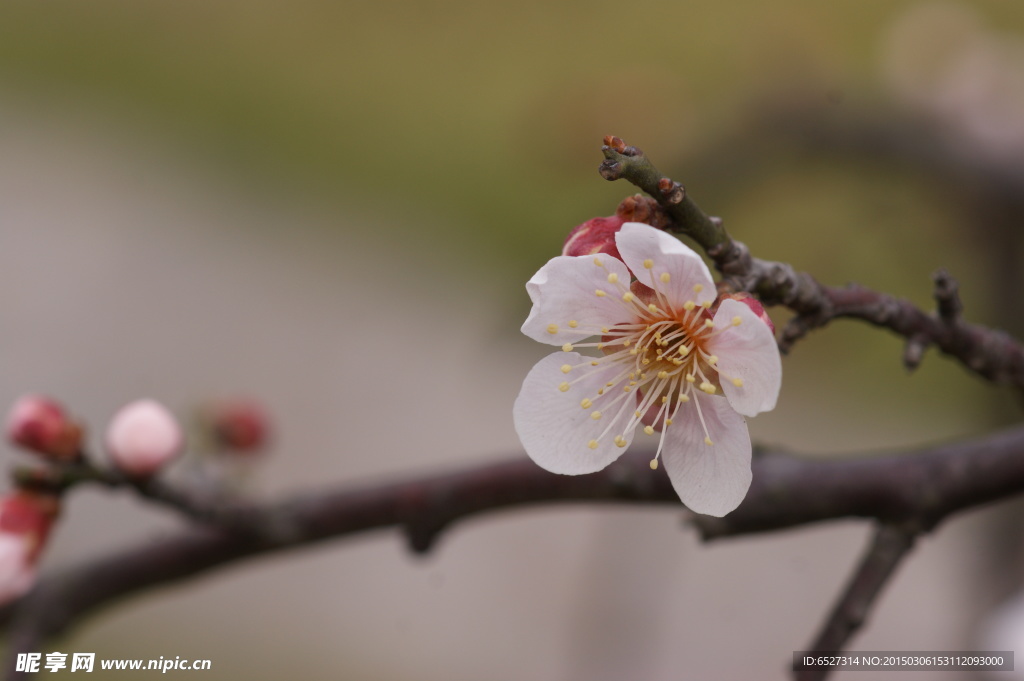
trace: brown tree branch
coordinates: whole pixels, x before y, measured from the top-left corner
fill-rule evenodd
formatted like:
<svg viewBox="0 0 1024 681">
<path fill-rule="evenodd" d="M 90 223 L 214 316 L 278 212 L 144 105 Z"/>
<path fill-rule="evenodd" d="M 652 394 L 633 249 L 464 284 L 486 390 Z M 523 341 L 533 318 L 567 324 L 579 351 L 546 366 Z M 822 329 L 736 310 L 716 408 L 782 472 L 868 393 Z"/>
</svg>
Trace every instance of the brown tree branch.
<svg viewBox="0 0 1024 681">
<path fill-rule="evenodd" d="M 839 600 L 833 608 L 821 631 L 807 652 L 811 655 L 819 655 L 844 650 L 847 643 L 865 622 L 874 602 L 903 559 L 913 547 L 918 530 L 912 527 L 884 524 L 877 528 L 868 549 Z M 823 681 L 833 669 L 826 666 L 807 667 L 798 664 L 794 666 L 794 681 Z"/>
<path fill-rule="evenodd" d="M 37 649 L 40 641 L 60 633 L 96 609 L 149 587 L 185 579 L 245 558 L 381 529 L 400 528 L 413 551 L 429 551 L 441 533 L 459 520 L 494 511 L 545 503 L 640 503 L 682 508 L 665 473 L 649 470 L 650 453 L 629 454 L 600 473 L 574 477 L 549 474 L 524 458 L 396 483 L 304 493 L 275 503 L 236 505 L 222 509 L 223 516 L 246 515 L 255 519 L 242 531 L 231 526 L 198 526 L 47 576 L 23 600 L 0 609 L 0 622 L 9 628 L 12 653 Z M 860 517 L 927 530 L 951 514 L 1024 491 L 1024 430 L 1024 426 L 979 439 L 906 453 L 838 460 L 804 460 L 781 453 L 759 453 L 754 459 L 754 481 L 742 506 L 724 518 L 693 516 L 691 522 L 706 540 L 776 530 L 837 518 Z"/>
<path fill-rule="evenodd" d="M 1010 385 L 1024 392 L 1024 346 L 1004 332 L 965 322 L 960 317 L 960 305 L 955 282 L 945 273 L 936 274 L 936 296 L 940 312 L 935 315 L 924 312 L 908 301 L 856 285 L 840 288 L 824 286 L 807 273 L 798 272 L 789 264 L 754 258 L 743 243 L 731 239 L 718 219 L 708 216 L 700 210 L 679 184 L 662 175 L 639 149 L 627 145 L 617 137 L 607 137 L 603 149 L 605 160 L 598 169 L 607 180 L 626 179 L 652 196 L 674 222 L 668 229 L 693 238 L 715 263 L 730 288 L 754 293 L 767 305 L 782 305 L 796 312 L 796 316 L 783 332 L 779 347 L 784 351 L 812 329 L 819 328 L 838 318 L 854 318 L 892 331 L 907 339 L 908 346 L 904 361 L 910 369 L 916 367 L 928 346 L 933 345 L 974 372 L 995 383 Z"/>
</svg>

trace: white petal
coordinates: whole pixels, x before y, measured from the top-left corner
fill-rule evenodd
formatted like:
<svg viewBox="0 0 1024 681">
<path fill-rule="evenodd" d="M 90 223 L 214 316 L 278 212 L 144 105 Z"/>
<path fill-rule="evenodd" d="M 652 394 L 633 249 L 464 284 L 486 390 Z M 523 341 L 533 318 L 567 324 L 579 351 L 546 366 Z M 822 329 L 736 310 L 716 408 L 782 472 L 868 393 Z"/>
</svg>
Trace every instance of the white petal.
<svg viewBox="0 0 1024 681">
<path fill-rule="evenodd" d="M 631 395 L 616 406 L 626 405 L 623 416 L 612 430 L 600 437 L 615 414 L 610 410 L 598 420 L 592 419 L 592 413 L 622 392 L 619 386 L 609 389 L 603 398 L 596 399 L 597 390 L 613 379 L 620 369 L 619 365 L 589 367 L 588 359 L 574 352 L 552 354 L 539 361 L 530 371 L 515 402 L 513 415 L 515 428 L 527 453 L 538 465 L 551 472 L 571 475 L 595 472 L 604 468 L 622 454 L 632 439 L 633 432 L 622 433 L 621 429 L 635 409 L 635 398 Z M 587 366 L 578 368 L 567 374 L 562 374 L 561 367 L 565 364 L 573 365 L 587 361 Z M 564 381 L 570 381 L 579 376 L 587 376 L 563 392 L 557 387 Z M 583 408 L 580 403 L 585 397 L 597 400 L 592 407 Z M 613 440 L 620 435 L 625 437 L 626 445 L 620 448 Z M 587 444 L 599 438 L 597 449 L 590 449 Z"/>
<path fill-rule="evenodd" d="M 544 265 L 527 283 L 527 290 L 534 305 L 522 329 L 524 334 L 539 342 L 557 345 L 581 340 L 600 333 L 600 328 L 633 319 L 621 299 L 620 286 L 629 287 L 629 274 L 625 266 L 616 258 L 602 254 L 597 256 L 557 256 Z M 607 280 L 613 273 L 620 283 L 616 284 Z M 596 294 L 599 290 L 607 293 L 603 297 Z M 570 321 L 576 321 L 576 328 L 570 327 Z M 602 263 L 599 267 L 595 262 L 595 258 Z"/>
<path fill-rule="evenodd" d="M 665 434 L 665 444 L 662 455 L 673 486 L 683 503 L 694 512 L 720 517 L 735 509 L 744 498 L 751 482 L 751 444 L 745 420 L 732 409 L 724 398 L 693 392 L 691 402 L 683 405 Z M 698 401 L 712 444 L 705 444 L 705 432 L 698 417 L 694 400 Z"/>
<path fill-rule="evenodd" d="M 708 268 L 699 255 L 676 238 L 663 231 L 642 223 L 625 223 L 616 236 L 617 248 L 625 263 L 640 282 L 665 294 L 671 304 L 680 307 L 687 301 L 693 301 L 698 304 L 716 299 L 716 289 Z M 668 282 L 661 280 L 667 272 Z"/>
<path fill-rule="evenodd" d="M 27 538 L 21 535 L 8 532 L 0 532 L 0 604 L 4 604 L 22 595 L 32 587 L 35 581 L 35 569 L 28 561 L 29 544 Z"/>
<path fill-rule="evenodd" d="M 776 341 L 768 326 L 746 305 L 739 301 L 727 299 L 720 306 L 714 318 L 715 327 L 722 330 L 708 341 L 708 351 L 718 357 L 717 365 L 721 374 L 721 388 L 733 408 L 742 415 L 752 416 L 775 407 L 781 384 L 781 359 Z M 732 325 L 737 316 L 740 321 L 740 325 Z M 734 380 L 739 378 L 740 386 L 735 385 Z"/>
</svg>

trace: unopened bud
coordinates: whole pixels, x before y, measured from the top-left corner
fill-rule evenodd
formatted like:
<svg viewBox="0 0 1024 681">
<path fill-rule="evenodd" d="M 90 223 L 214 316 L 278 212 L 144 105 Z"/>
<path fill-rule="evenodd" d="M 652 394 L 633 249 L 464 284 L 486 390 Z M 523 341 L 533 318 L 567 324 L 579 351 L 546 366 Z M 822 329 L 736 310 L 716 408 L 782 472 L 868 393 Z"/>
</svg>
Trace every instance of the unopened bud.
<svg viewBox="0 0 1024 681">
<path fill-rule="evenodd" d="M 82 434 L 82 428 L 69 417 L 61 405 L 55 401 L 41 396 L 28 395 L 18 399 L 9 412 L 7 422 L 7 437 L 13 444 L 41 455 L 49 459 L 60 461 L 71 461 L 79 456 Z"/>
<path fill-rule="evenodd" d="M 215 403 L 204 408 L 200 416 L 201 422 L 214 448 L 221 451 L 240 453 L 250 453 L 260 450 L 266 445 L 270 431 L 268 418 L 263 408 L 255 402 L 244 400 L 235 400 Z"/>
<path fill-rule="evenodd" d="M 106 435 L 106 445 L 112 462 L 125 473 L 134 477 L 147 477 L 153 475 L 178 455 L 183 447 L 183 437 L 181 429 L 174 417 L 165 407 L 153 400 L 140 400 L 127 405 L 115 414 L 108 427 Z"/>
<path fill-rule="evenodd" d="M 637 194 L 622 200 L 616 210 L 616 216 L 620 218 L 625 222 L 638 222 L 647 224 L 663 230 L 671 223 L 670 219 L 657 201 L 652 198 Z"/>
<path fill-rule="evenodd" d="M 750 294 L 745 292 L 738 292 L 736 293 L 725 293 L 720 295 L 715 304 L 714 309 L 716 309 L 721 302 L 727 299 L 732 299 L 747 305 L 769 328 L 774 336 L 775 331 L 775 327 L 761 302 Z"/>
<path fill-rule="evenodd" d="M 0 604 L 8 602 L 23 595 L 34 585 L 36 578 L 36 565 L 59 509 L 59 502 L 56 496 L 19 490 L 0 498 Z"/>
<path fill-rule="evenodd" d="M 575 227 L 570 233 L 563 246 L 563 255 L 573 256 L 594 255 L 603 253 L 621 260 L 615 241 L 615 235 L 624 223 L 623 219 L 617 216 L 593 218 Z"/>
</svg>

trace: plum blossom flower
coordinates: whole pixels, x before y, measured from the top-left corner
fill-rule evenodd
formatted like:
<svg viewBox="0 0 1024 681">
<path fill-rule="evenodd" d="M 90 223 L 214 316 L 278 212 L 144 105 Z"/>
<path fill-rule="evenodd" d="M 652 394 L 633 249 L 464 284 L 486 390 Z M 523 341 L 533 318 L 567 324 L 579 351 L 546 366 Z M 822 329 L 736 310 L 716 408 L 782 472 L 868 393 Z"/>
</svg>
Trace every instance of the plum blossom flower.
<svg viewBox="0 0 1024 681">
<path fill-rule="evenodd" d="M 772 331 L 746 303 L 723 296 L 712 314 L 716 288 L 706 265 L 694 251 L 664 232 L 641 223 L 625 223 L 614 237 L 622 260 L 607 255 L 559 256 L 549 261 L 526 285 L 534 307 L 521 329 L 527 336 L 562 349 L 540 360 L 527 375 L 514 407 L 515 428 L 528 455 L 540 466 L 554 473 L 573 475 L 600 471 L 620 456 L 639 430 L 657 443 L 651 468 L 661 459 L 680 499 L 694 512 L 722 517 L 741 503 L 751 482 L 751 443 L 744 418 L 774 408 L 781 384 L 781 361 Z M 586 357 L 575 350 L 594 347 L 600 354 Z"/>
</svg>

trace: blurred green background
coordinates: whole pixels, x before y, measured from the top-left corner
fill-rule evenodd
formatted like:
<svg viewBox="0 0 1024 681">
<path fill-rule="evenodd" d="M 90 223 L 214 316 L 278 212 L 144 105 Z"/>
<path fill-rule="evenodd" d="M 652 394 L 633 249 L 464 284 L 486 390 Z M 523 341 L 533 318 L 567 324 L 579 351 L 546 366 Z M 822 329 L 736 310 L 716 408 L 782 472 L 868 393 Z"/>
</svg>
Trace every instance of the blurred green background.
<svg viewBox="0 0 1024 681">
<path fill-rule="evenodd" d="M 49 169 L 73 167 L 83 178 L 120 163 L 90 148 L 135 160 L 116 173 L 125 196 L 148 197 L 181 180 L 248 208 L 226 211 L 224 227 L 202 227 L 223 247 L 181 247 L 179 273 L 187 278 L 191 267 L 229 268 L 251 249 L 288 253 L 329 291 L 335 270 L 339 305 L 311 303 L 310 317 L 368 320 L 346 309 L 344 296 L 372 298 L 376 290 L 345 288 L 352 270 L 392 282 L 381 319 L 420 305 L 415 319 L 393 332 L 404 343 L 451 333 L 452 355 L 428 355 L 438 372 L 409 390 L 465 379 L 490 391 L 494 409 L 466 424 L 473 392 L 435 420 L 451 448 L 434 447 L 428 457 L 344 458 L 345 464 L 298 463 L 306 445 L 337 452 L 348 439 L 290 440 L 286 433 L 310 430 L 298 414 L 332 415 L 330 397 L 313 397 L 304 378 L 337 379 L 328 396 L 368 390 L 392 410 L 384 385 L 404 377 L 390 354 L 371 388 L 344 386 L 344 372 L 283 370 L 243 385 L 224 385 L 216 368 L 237 359 L 234 376 L 245 376 L 244 359 L 274 364 L 281 356 L 332 366 L 324 352 L 352 338 L 323 336 L 286 311 L 306 295 L 290 273 L 222 293 L 224 308 L 258 290 L 267 302 L 251 319 L 292 333 L 272 359 L 243 351 L 227 359 L 186 339 L 206 322 L 183 320 L 182 339 L 162 349 L 205 369 L 196 388 L 175 387 L 174 396 L 237 388 L 301 395 L 274 405 L 282 418 L 282 455 L 266 471 L 272 490 L 314 480 L 410 470 L 515 451 L 510 408 L 521 376 L 545 352 L 517 335 L 529 306 L 522 284 L 559 246 L 571 227 L 595 215 L 609 215 L 633 187 L 603 181 L 596 172 L 603 135 L 615 134 L 642 148 L 760 257 L 787 261 L 832 285 L 856 281 L 930 306 L 930 273 L 942 265 L 960 279 L 969 319 L 1023 332 L 1013 264 L 1021 261 L 1012 181 L 993 199 L 973 186 L 1012 176 L 1024 149 L 1024 4 L 1008 2 L 729 2 L 463 2 L 184 1 L 160 3 L 50 0 L 0 3 L 0 153 L 10 164 L 0 180 L 37 190 L 39 203 L 47 202 Z M 932 353 L 910 378 L 901 366 L 902 343 L 884 333 L 848 321 L 810 335 L 786 361 L 784 394 L 777 412 L 753 422 L 754 437 L 815 455 L 908 445 L 970 435 L 1018 418 L 1010 397 Z M 36 295 L 33 277 L 59 279 L 62 263 L 82 255 L 68 240 L 39 233 L 35 254 L 48 253 L 24 279 L 7 281 L 8 328 L 28 346 L 43 334 L 51 351 L 73 365 L 72 336 L 91 326 L 115 329 L 127 307 L 99 301 L 61 327 Z M 934 130 L 945 159 L 971 159 L 959 175 L 926 154 L 911 162 L 801 137 L 802 124 L 850 129 L 866 119 Z M 108 376 L 53 369 L 51 356 L 21 361 L 5 398 L 40 383 L 77 398 L 95 420 L 131 395 L 112 392 L 90 407 L 93 387 Z M 0 212 L 0 242 L 14 259 L 28 241 L 26 213 Z M 160 393 L 169 377 L 154 366 L 126 368 L 121 387 Z M 501 678 L 601 678 L 587 665 L 564 662 Z M 119 335 L 86 330 L 86 348 L 110 345 L 119 353 L 154 359 Z M 803 621 L 787 634 L 782 660 L 811 633 Z M 343 430 L 389 425 L 342 411 Z M 949 640 L 961 642 L 982 615 L 960 617 Z M 129 618 L 89 641 L 113 649 L 112 634 L 136 626 Z M 603 645 L 583 636 L 569 652 L 577 662 Z M 153 261 L 160 261 L 161 231 L 139 225 L 138 239 L 154 239 Z M 51 165 L 22 172 L 19 159 L 35 157 L 36 144 Z M 198 308 L 205 291 L 184 288 L 182 309 Z M 71 234 L 82 211 L 69 198 L 65 219 Z M 975 582 L 992 567 L 983 563 L 963 570 Z M 437 661 L 436 678 L 466 678 Z M 156 655 L 176 655 L 171 646 L 148 644 Z M 173 186 L 164 205 L 187 202 Z M 262 667 L 254 663 L 237 672 L 253 679 Z M 174 232 L 178 217 L 163 217 L 162 228 Z M 73 556 L 83 548 L 70 542 L 61 555 Z M 499 578 L 482 590 L 508 588 Z M 978 215 L 979 200 L 994 214 Z"/>
</svg>

